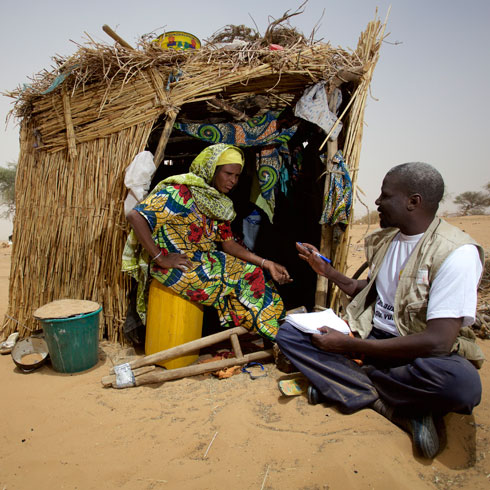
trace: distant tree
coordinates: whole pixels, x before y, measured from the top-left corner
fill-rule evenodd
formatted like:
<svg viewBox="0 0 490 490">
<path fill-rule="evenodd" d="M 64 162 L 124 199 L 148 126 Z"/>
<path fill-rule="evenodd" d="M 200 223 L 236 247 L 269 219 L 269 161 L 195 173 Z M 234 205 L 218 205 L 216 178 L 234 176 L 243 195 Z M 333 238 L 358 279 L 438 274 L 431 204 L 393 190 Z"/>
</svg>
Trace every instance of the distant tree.
<svg viewBox="0 0 490 490">
<path fill-rule="evenodd" d="M 370 212 L 355 221 L 355 224 L 377 224 L 379 221 L 379 215 L 377 211 L 370 211 Z"/>
<path fill-rule="evenodd" d="M 466 191 L 456 196 L 453 202 L 459 206 L 460 211 L 463 216 L 469 215 L 482 214 L 484 213 L 486 207 L 490 206 L 490 196 L 489 196 L 482 192 Z"/>
<path fill-rule="evenodd" d="M 17 169 L 17 163 L 9 162 L 6 167 L 0 167 L 0 201 L 7 209 L 0 215 L 7 218 L 12 216 L 15 210 L 15 181 Z"/>
</svg>

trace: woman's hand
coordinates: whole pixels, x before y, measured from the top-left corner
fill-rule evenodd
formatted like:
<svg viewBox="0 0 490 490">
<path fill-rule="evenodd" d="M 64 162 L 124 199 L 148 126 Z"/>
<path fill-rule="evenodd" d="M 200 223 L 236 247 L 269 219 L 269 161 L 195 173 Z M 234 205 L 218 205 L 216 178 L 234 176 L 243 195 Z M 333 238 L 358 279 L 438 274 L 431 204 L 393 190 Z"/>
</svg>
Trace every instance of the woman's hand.
<svg viewBox="0 0 490 490">
<path fill-rule="evenodd" d="M 263 268 L 267 270 L 271 275 L 274 281 L 280 284 L 285 284 L 289 283 L 293 281 L 289 275 L 287 269 L 283 266 L 277 263 L 273 262 L 267 259 L 264 263 Z"/>
<path fill-rule="evenodd" d="M 160 267 L 166 269 L 172 268 L 176 268 L 184 272 L 186 272 L 193 267 L 192 263 L 185 254 L 170 253 L 167 255 L 161 255 L 157 257 L 153 262 Z"/>
<path fill-rule="evenodd" d="M 249 262 L 268 271 L 271 275 L 273 280 L 280 284 L 284 284 L 292 282 L 292 281 L 286 268 L 279 264 L 269 260 L 265 260 L 246 249 L 234 240 L 229 240 L 222 242 L 222 246 L 225 253 L 227 253 L 244 261 Z"/>
<path fill-rule="evenodd" d="M 317 255 L 319 253 L 318 249 L 314 246 L 310 244 L 306 243 L 301 244 L 297 242 L 296 247 L 299 253 L 298 255 L 301 259 L 306 261 L 315 272 L 328 278 L 330 272 L 334 270 L 332 266 Z"/>
</svg>

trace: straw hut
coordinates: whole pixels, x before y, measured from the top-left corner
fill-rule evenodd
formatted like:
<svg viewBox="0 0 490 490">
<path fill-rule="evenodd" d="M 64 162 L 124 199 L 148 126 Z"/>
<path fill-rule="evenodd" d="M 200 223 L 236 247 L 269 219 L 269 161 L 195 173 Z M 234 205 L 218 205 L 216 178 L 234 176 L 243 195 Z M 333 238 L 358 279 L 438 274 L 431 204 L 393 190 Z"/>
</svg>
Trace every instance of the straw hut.
<svg viewBox="0 0 490 490">
<path fill-rule="evenodd" d="M 293 143 L 301 158 L 289 167 L 289 179 L 272 187 L 275 200 L 263 222 L 265 231 L 260 253 L 287 266 L 296 282 L 280 291 L 289 309 L 302 304 L 311 309 L 339 302 L 335 292 L 298 262 L 293 241 L 315 242 L 337 267 L 344 270 L 349 236 L 349 220 L 342 225 L 319 225 L 325 196 L 329 191 L 333 171 L 332 158 L 340 148 L 349 172 L 355 195 L 366 97 L 384 33 L 384 25 L 376 18 L 360 36 L 356 51 L 349 51 L 306 38 L 288 25 L 289 14 L 270 24 L 265 35 L 248 37 L 250 30 L 230 25 L 198 49 L 162 49 L 152 36 L 144 36 L 134 48 L 105 26 L 104 30 L 117 41 L 104 44 L 88 41 L 70 58 L 54 58 L 57 69 L 34 76 L 31 85 L 5 94 L 16 99 L 12 113 L 21 123 L 8 312 L 3 327 L 3 336 L 18 329 L 23 336 L 38 328 L 32 311 L 55 299 L 72 298 L 96 301 L 104 307 L 100 325 L 100 338 L 124 342 L 122 331 L 128 306 L 130 279 L 121 272 L 121 256 L 129 228 L 124 215 L 124 202 L 128 192 L 124 182 L 126 169 L 141 151 L 151 151 L 158 168 L 151 185 L 170 173 L 185 172 L 191 160 L 210 140 L 193 137 L 181 129 L 196 124 L 236 124 L 269 114 L 288 114 L 286 127 L 297 124 L 294 136 L 285 140 L 291 155 Z M 321 81 L 337 121 L 328 133 L 312 123 L 295 119 L 293 109 L 307 89 Z M 247 177 L 234 199 L 239 209 L 249 202 L 251 181 L 256 180 L 261 148 L 247 147 Z M 332 93 L 343 96 L 339 106 L 332 98 Z M 265 173 L 265 184 L 273 184 L 270 173 Z M 340 125 L 342 129 L 334 141 L 331 136 Z"/>
</svg>

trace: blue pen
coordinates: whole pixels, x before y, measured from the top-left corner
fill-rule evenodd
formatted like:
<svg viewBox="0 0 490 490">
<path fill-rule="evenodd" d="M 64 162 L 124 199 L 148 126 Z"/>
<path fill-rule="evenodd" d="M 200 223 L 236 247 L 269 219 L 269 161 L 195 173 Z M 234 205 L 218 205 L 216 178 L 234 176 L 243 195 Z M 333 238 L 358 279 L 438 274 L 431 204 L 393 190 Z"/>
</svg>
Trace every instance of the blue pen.
<svg viewBox="0 0 490 490">
<path fill-rule="evenodd" d="M 306 249 L 310 252 L 313 253 L 319 257 L 324 261 L 330 264 L 331 264 L 331 260 L 319 253 L 304 246 L 301 242 L 297 242 L 300 246 Z"/>
</svg>

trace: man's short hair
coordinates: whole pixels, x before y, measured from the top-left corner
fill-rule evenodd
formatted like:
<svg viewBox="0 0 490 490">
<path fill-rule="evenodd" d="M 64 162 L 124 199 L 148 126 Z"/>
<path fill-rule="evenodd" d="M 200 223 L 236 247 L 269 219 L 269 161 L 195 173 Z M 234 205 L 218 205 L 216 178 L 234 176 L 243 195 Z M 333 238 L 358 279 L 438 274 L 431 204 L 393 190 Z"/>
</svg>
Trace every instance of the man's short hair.
<svg viewBox="0 0 490 490">
<path fill-rule="evenodd" d="M 387 174 L 398 178 L 402 184 L 407 195 L 420 194 L 422 198 L 422 202 L 423 206 L 432 211 L 437 211 L 440 202 L 444 194 L 444 181 L 439 171 L 429 164 L 422 162 L 411 162 L 398 165 L 389 170 Z"/>
</svg>

